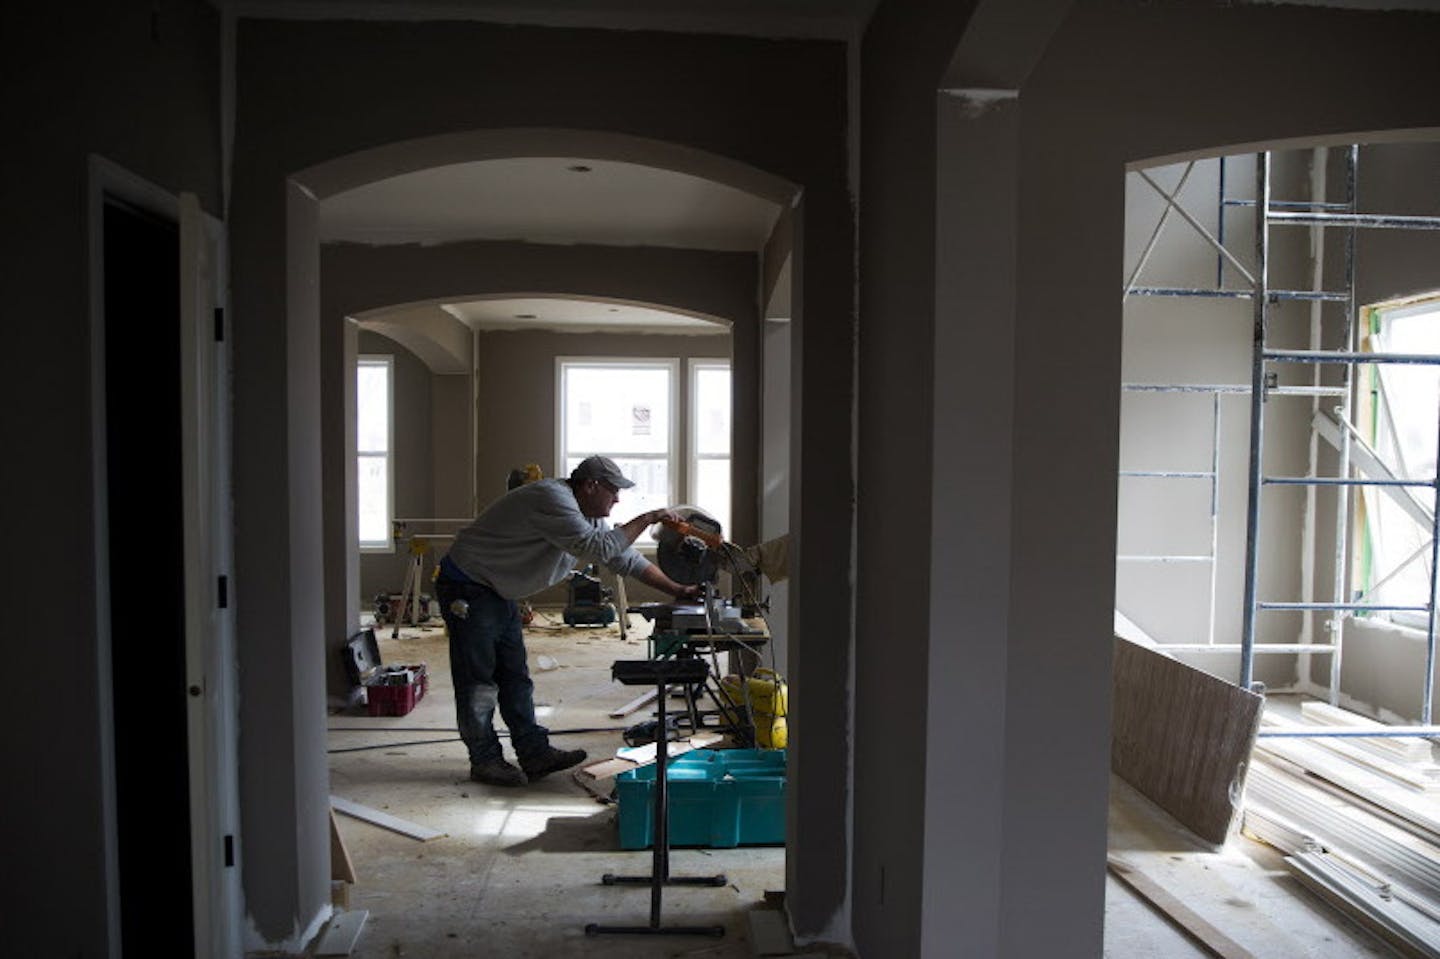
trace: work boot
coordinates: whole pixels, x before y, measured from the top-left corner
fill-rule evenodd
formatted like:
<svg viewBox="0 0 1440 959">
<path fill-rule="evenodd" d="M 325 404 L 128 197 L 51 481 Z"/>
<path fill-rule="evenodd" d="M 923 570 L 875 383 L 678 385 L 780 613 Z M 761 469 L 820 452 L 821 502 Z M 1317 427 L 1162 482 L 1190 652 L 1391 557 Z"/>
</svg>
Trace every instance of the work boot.
<svg viewBox="0 0 1440 959">
<path fill-rule="evenodd" d="M 534 756 L 521 759 L 521 766 L 529 780 L 534 781 L 550 773 L 566 769 L 577 765 L 586 759 L 587 754 L 583 749 L 561 750 L 548 746 L 546 750 Z"/>
<path fill-rule="evenodd" d="M 525 785 L 527 781 L 526 775 L 517 767 L 501 758 L 481 763 L 472 764 L 470 768 L 470 779 L 489 785 L 508 787 L 516 787 Z"/>
</svg>

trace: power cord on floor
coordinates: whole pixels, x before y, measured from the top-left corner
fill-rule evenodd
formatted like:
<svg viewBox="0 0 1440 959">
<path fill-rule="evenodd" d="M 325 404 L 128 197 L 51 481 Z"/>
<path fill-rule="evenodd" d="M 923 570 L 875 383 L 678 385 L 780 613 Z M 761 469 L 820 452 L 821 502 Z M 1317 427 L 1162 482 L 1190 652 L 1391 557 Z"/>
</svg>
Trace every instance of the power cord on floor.
<svg viewBox="0 0 1440 959">
<path fill-rule="evenodd" d="M 331 727 L 326 731 L 333 732 L 363 731 L 368 732 L 432 731 L 437 732 L 454 732 L 458 734 L 450 738 L 416 741 L 391 742 L 362 746 L 327 749 L 327 753 L 332 754 L 434 744 L 451 743 L 459 741 L 458 730 L 431 729 L 411 727 Z M 571 735 L 607 732 L 624 732 L 627 727 L 586 727 L 570 729 L 550 730 L 550 735 Z M 510 735 L 508 730 L 495 730 L 498 737 L 506 738 Z"/>
</svg>

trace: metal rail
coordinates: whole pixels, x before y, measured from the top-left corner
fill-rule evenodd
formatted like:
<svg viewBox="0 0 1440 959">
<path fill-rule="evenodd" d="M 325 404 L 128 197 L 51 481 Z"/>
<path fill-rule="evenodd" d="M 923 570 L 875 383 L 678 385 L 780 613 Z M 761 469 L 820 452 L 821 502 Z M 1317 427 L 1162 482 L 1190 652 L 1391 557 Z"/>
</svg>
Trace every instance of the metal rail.
<svg viewBox="0 0 1440 959">
<path fill-rule="evenodd" d="M 1126 289 L 1127 296 L 1131 294 L 1158 297 L 1181 297 L 1249 299 L 1254 295 L 1253 291 L 1213 288 L 1157 287 L 1139 287 L 1133 286 Z M 1274 290 L 1268 293 L 1272 302 L 1283 301 L 1301 301 L 1344 302 L 1348 301 L 1348 294 L 1336 291 Z"/>
<path fill-rule="evenodd" d="M 1264 422 L 1263 411 L 1265 380 L 1264 356 L 1268 321 L 1268 300 L 1265 295 L 1268 271 L 1268 232 L 1265 215 L 1256 215 L 1254 229 L 1256 265 L 1252 303 L 1252 370 L 1250 424 L 1250 465 L 1247 498 L 1244 597 L 1239 685 L 1248 690 L 1252 687 L 1257 605 L 1258 538 L 1261 483 L 1261 455 Z M 1270 154 L 1266 152 L 1257 155 L 1255 179 L 1256 199 L 1261 211 L 1270 210 Z"/>
<path fill-rule="evenodd" d="M 1331 653 L 1329 699 L 1333 706 L 1339 703 L 1344 624 L 1348 616 L 1378 612 L 1424 612 L 1427 616 L 1427 647 L 1421 722 L 1428 727 L 1432 718 L 1439 575 L 1436 564 L 1440 561 L 1440 476 L 1423 479 L 1355 477 L 1351 475 L 1350 391 L 1355 367 L 1366 364 L 1438 365 L 1440 357 L 1429 354 L 1360 352 L 1356 350 L 1355 235 L 1358 229 L 1440 230 L 1440 217 L 1395 216 L 1357 213 L 1356 185 L 1358 148 L 1352 145 L 1347 156 L 1345 210 L 1338 210 L 1336 204 L 1315 204 L 1307 208 L 1275 203 L 1270 194 L 1270 154 L 1256 156 L 1256 218 L 1255 233 L 1257 267 L 1254 276 L 1254 334 L 1250 492 L 1247 517 L 1246 602 L 1240 684 L 1248 688 L 1253 680 L 1256 615 L 1259 611 L 1329 611 L 1330 645 L 1305 650 Z M 1384 488 L 1434 488 L 1436 501 L 1431 517 L 1430 596 L 1426 605 L 1347 602 L 1348 523 L 1351 489 Z M 1283 350 L 1268 347 L 1268 305 L 1276 300 L 1266 288 L 1270 226 L 1298 225 L 1346 229 L 1345 269 L 1347 294 L 1343 330 L 1343 350 Z M 1260 602 L 1255 592 L 1261 488 L 1267 486 L 1336 487 L 1337 513 L 1335 532 L 1334 601 L 1330 603 Z M 1320 365 L 1340 365 L 1345 386 L 1335 412 L 1347 428 L 1340 431 L 1336 476 L 1268 477 L 1262 474 L 1264 384 L 1269 363 L 1315 364 L 1317 384 Z"/>
<path fill-rule="evenodd" d="M 1418 737 L 1440 737 L 1440 726 L 1426 725 L 1390 726 L 1382 730 L 1358 728 L 1316 727 L 1296 728 L 1263 728 L 1256 734 L 1262 738 L 1385 738 Z"/>
<path fill-rule="evenodd" d="M 1391 215 L 1313 211 L 1302 212 L 1277 210 L 1272 206 L 1267 218 L 1272 224 L 1330 227 L 1417 230 L 1440 230 L 1440 217 Z"/>
</svg>

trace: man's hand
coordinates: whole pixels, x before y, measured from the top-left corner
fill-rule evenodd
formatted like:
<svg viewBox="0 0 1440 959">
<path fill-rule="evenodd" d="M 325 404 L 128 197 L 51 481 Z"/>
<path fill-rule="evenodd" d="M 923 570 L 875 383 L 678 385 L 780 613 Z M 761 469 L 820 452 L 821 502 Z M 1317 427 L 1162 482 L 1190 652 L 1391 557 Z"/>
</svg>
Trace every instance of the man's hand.
<svg viewBox="0 0 1440 959">
<path fill-rule="evenodd" d="M 698 584 L 685 585 L 683 584 L 675 584 L 679 587 L 675 595 L 676 599 L 682 601 L 697 601 L 703 597 L 703 587 Z"/>
<path fill-rule="evenodd" d="M 648 564 L 634 576 L 642 582 L 681 601 L 696 601 L 703 593 L 703 588 L 698 585 L 690 585 L 677 583 L 664 574 L 656 565 Z"/>
<path fill-rule="evenodd" d="M 651 526 L 664 520 L 680 521 L 680 516 L 675 510 L 668 508 L 661 508 L 642 513 L 627 522 L 616 527 L 626 536 L 632 545 L 643 532 Z"/>
</svg>

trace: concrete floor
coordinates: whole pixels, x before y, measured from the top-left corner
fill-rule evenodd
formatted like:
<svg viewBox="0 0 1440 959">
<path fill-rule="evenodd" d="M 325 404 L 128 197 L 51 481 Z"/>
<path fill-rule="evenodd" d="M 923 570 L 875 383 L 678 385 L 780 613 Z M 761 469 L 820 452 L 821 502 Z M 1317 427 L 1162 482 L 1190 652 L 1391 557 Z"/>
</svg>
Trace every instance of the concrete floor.
<svg viewBox="0 0 1440 959">
<path fill-rule="evenodd" d="M 597 801 L 566 771 L 521 789 L 501 789 L 470 782 L 465 751 L 456 736 L 444 630 L 406 629 L 393 641 L 388 627 L 377 631 L 383 663 L 426 662 L 432 679 L 429 693 L 409 715 L 397 719 L 337 714 L 329 719 L 333 794 L 444 832 L 446 836 L 423 843 L 343 815 L 336 820 L 358 875 L 349 893 L 350 910 L 369 910 L 369 919 L 351 955 L 360 959 L 483 957 L 747 957 L 754 955 L 747 912 L 765 906 L 766 893 L 784 888 L 784 848 L 676 849 L 671 856 L 674 875 L 727 875 L 723 888 L 665 888 L 663 914 L 665 923 L 724 924 L 725 937 L 586 937 L 587 922 L 645 924 L 649 914 L 649 887 L 605 887 L 598 880 L 603 873 L 648 875 L 651 853 L 619 851 L 614 807 Z M 1112 780 L 1110 852 L 1126 859 L 1258 957 L 1349 959 L 1390 955 L 1300 888 L 1270 849 L 1236 834 L 1222 851 L 1208 848 L 1123 782 Z M 544 616 L 526 637 L 543 720 L 561 747 L 584 747 L 597 762 L 622 745 L 619 729 L 647 717 L 645 710 L 618 721 L 606 715 L 639 691 L 609 680 L 613 660 L 646 656 L 644 638 L 619 639 L 618 629 L 578 630 L 548 625 Z M 1105 954 L 1106 958 L 1207 956 L 1115 877 L 1107 876 Z M 816 946 L 810 954 L 845 956 L 844 949 Z M 569 728 L 606 730 L 563 735 Z M 649 625 L 633 616 L 642 635 Z"/>
<path fill-rule="evenodd" d="M 350 908 L 369 910 L 369 919 L 352 956 L 365 959 L 497 956 L 516 957 L 747 957 L 752 955 L 746 911 L 765 905 L 765 893 L 784 888 L 784 847 L 673 850 L 672 875 L 725 875 L 730 882 L 722 887 L 666 887 L 661 917 L 665 923 L 723 924 L 724 937 L 586 937 L 586 923 L 648 924 L 650 887 L 602 886 L 602 874 L 649 875 L 652 854 L 619 850 L 614 806 L 600 803 L 564 771 L 518 790 L 490 787 L 469 781 L 467 755 L 457 737 L 444 629 L 404 630 L 396 641 L 387 629 L 377 630 L 383 663 L 427 662 L 433 683 L 424 699 L 406 717 L 331 716 L 329 739 L 332 751 L 381 744 L 386 748 L 330 754 L 333 794 L 448 833 L 423 843 L 345 816 L 338 817 L 339 829 L 356 868 L 357 881 L 350 892 Z M 645 709 L 622 720 L 607 715 L 643 690 L 610 681 L 611 662 L 646 656 L 644 639 L 620 640 L 616 627 L 590 630 L 539 626 L 528 631 L 527 644 L 541 718 L 558 746 L 586 748 L 593 762 L 610 757 L 623 744 L 619 730 L 650 715 Z M 568 729 L 603 729 L 607 731 L 564 735 Z M 641 634 L 649 627 L 635 616 Z"/>
<path fill-rule="evenodd" d="M 1109 853 L 1144 873 L 1230 939 L 1260 959 L 1362 959 L 1393 956 L 1389 950 L 1299 886 L 1275 850 L 1234 830 L 1221 850 L 1202 842 L 1125 782 L 1112 776 L 1109 842 Z M 1106 959 L 1145 957 L 1184 959 L 1212 956 L 1160 917 L 1153 908 L 1112 874 L 1107 874 L 1105 946 Z"/>
</svg>

